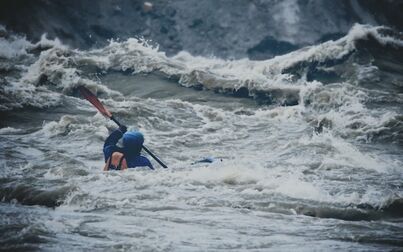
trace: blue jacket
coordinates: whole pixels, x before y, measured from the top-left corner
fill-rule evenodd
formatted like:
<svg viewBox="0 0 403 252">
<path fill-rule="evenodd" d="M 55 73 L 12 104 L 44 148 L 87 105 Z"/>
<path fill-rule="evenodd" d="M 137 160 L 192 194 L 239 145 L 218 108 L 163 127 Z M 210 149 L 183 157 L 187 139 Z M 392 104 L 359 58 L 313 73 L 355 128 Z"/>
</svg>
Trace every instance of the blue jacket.
<svg viewBox="0 0 403 252">
<path fill-rule="evenodd" d="M 133 155 L 129 153 L 126 152 L 124 148 L 121 148 L 117 146 L 116 145 L 120 138 L 122 138 L 123 134 L 119 129 L 117 129 L 109 135 L 109 136 L 105 141 L 104 145 L 103 150 L 105 161 L 106 162 L 111 157 L 112 153 L 116 152 L 120 152 L 123 153 L 129 168 L 133 168 L 141 166 L 146 166 L 150 168 L 150 169 L 154 169 L 151 163 L 148 158 L 145 157 L 140 155 Z"/>
</svg>

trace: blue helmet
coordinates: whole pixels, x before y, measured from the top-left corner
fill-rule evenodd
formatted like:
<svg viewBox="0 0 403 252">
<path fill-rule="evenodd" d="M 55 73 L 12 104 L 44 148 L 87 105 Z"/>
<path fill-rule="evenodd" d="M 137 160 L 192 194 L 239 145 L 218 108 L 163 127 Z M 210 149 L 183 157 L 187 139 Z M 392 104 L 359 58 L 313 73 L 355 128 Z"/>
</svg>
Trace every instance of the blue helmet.
<svg viewBox="0 0 403 252">
<path fill-rule="evenodd" d="M 137 131 L 128 131 L 130 132 L 126 132 L 123 136 L 123 144 L 125 151 L 126 152 L 130 154 L 136 154 L 136 155 L 140 154 L 141 149 L 144 142 L 144 138 L 143 134 Z"/>
</svg>

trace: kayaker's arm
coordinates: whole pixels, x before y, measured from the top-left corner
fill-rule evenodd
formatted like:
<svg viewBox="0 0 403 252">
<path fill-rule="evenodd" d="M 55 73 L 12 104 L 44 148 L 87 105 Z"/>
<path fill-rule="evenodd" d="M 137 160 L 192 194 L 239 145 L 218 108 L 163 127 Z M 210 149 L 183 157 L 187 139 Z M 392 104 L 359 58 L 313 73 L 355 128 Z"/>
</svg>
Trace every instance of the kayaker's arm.
<svg viewBox="0 0 403 252">
<path fill-rule="evenodd" d="M 114 131 L 109 135 L 105 141 L 103 149 L 105 159 L 105 163 L 116 147 L 116 145 L 120 139 L 126 131 L 126 127 L 122 127 Z"/>
<path fill-rule="evenodd" d="M 109 146 L 113 146 L 117 144 L 120 138 L 122 138 L 123 134 L 119 129 L 117 129 L 110 134 L 105 141 L 104 145 L 104 149 L 105 148 Z"/>
</svg>

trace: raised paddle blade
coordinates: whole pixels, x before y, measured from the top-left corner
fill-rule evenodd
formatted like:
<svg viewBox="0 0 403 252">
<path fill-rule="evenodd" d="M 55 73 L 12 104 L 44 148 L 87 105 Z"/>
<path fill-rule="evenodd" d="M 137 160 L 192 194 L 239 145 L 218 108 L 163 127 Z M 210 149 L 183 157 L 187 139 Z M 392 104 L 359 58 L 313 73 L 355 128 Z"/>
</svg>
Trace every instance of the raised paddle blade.
<svg viewBox="0 0 403 252">
<path fill-rule="evenodd" d="M 78 89 L 83 97 L 96 107 L 100 113 L 104 115 L 106 117 L 111 118 L 112 116 L 112 115 L 103 105 L 93 93 L 85 87 L 83 86 L 79 86 Z"/>
</svg>

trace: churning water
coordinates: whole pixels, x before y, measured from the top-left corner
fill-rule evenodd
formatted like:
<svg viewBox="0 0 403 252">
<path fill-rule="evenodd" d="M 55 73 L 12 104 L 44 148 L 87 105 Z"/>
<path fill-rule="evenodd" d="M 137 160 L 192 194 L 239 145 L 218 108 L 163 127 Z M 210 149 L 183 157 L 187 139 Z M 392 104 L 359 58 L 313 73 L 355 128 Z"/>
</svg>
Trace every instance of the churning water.
<svg viewBox="0 0 403 252">
<path fill-rule="evenodd" d="M 57 40 L 48 40 L 45 35 L 37 44 L 10 33 L 0 39 L 0 157 L 0 246 L 5 250 L 121 250 L 199 251 L 234 250 L 345 250 L 362 251 L 403 249 L 403 44 L 402 35 L 384 27 L 355 25 L 345 37 L 304 48 L 265 61 L 229 60 L 193 56 L 185 52 L 170 57 L 141 40 L 112 41 L 105 47 L 89 50 L 70 49 Z M 154 171 L 140 167 L 123 172 L 102 172 L 103 163 L 102 148 L 103 142 L 115 125 L 100 115 L 76 90 L 82 84 L 93 91 L 116 117 L 133 129 L 144 132 L 146 144 L 168 164 L 168 170 L 159 167 Z M 210 156 L 216 157 L 216 163 L 191 165 L 195 161 Z"/>
</svg>

